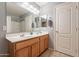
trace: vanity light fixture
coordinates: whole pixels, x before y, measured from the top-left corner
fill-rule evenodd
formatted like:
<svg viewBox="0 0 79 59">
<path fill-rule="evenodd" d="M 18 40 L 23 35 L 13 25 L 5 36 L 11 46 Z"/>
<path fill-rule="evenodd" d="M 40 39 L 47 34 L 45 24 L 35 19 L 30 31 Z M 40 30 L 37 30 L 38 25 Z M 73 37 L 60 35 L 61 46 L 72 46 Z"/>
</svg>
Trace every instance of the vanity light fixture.
<svg viewBox="0 0 79 59">
<path fill-rule="evenodd" d="M 39 10 L 32 5 L 27 2 L 23 3 L 22 2 L 21 7 L 22 7 L 35 14 L 39 14 Z"/>
</svg>

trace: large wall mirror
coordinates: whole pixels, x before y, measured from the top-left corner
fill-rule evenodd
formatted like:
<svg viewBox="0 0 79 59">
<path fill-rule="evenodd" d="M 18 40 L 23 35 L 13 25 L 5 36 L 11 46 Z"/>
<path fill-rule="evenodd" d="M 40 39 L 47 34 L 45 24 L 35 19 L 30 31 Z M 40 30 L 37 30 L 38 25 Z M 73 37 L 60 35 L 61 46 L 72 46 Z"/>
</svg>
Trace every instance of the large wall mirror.
<svg viewBox="0 0 79 59">
<path fill-rule="evenodd" d="M 20 33 L 20 32 L 30 32 L 33 31 L 33 29 L 40 28 L 40 27 L 47 27 L 47 19 L 45 18 L 46 16 L 44 15 L 41 16 L 39 15 L 40 12 L 39 12 L 39 9 L 41 8 L 34 3 L 33 2 L 29 2 L 29 3 L 20 3 L 18 2 L 18 3 L 12 3 L 12 2 L 9 2 L 7 3 L 7 16 L 6 16 L 6 20 L 7 20 L 7 33 Z M 26 9 L 27 6 L 24 6 L 25 4 L 29 6 L 28 8 Z M 29 7 L 32 6 L 31 10 Z M 34 8 L 32 9 L 32 8 Z M 29 10 L 28 10 L 29 9 Z M 33 10 L 34 9 L 34 10 Z M 29 11 L 30 10 L 30 11 Z"/>
</svg>

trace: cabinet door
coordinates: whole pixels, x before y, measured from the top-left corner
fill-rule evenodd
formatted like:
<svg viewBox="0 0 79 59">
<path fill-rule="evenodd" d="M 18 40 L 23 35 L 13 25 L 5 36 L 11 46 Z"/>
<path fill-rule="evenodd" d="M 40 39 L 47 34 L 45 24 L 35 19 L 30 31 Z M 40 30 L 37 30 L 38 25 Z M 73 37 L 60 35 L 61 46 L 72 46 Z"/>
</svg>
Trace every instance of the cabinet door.
<svg viewBox="0 0 79 59">
<path fill-rule="evenodd" d="M 40 37 L 40 52 L 41 54 L 44 50 L 44 38 L 42 37 Z"/>
<path fill-rule="evenodd" d="M 48 47 L 48 36 L 45 36 L 45 43 L 44 41 L 45 45 L 45 49 L 49 48 Z"/>
<path fill-rule="evenodd" d="M 48 35 L 43 35 L 45 36 L 40 37 L 40 52 L 41 54 L 44 50 L 48 48 Z"/>
<path fill-rule="evenodd" d="M 31 56 L 31 48 L 29 47 L 25 48 L 24 48 L 16 51 L 16 57 L 27 57 Z"/>
<path fill-rule="evenodd" d="M 39 55 L 39 42 L 38 42 L 32 45 L 32 57 L 40 56 Z"/>
</svg>

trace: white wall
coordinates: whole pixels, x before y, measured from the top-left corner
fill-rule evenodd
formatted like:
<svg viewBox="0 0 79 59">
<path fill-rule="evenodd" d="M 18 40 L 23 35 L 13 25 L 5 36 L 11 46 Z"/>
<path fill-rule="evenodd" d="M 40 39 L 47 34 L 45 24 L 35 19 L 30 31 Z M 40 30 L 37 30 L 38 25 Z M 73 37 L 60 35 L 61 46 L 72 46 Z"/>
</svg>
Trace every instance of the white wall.
<svg viewBox="0 0 79 59">
<path fill-rule="evenodd" d="M 55 47 L 55 6 L 61 3 L 57 3 L 53 2 L 55 3 L 51 2 L 49 3 L 44 6 L 40 8 L 40 15 L 49 15 L 47 16 L 52 17 L 53 25 L 54 26 L 53 29 L 48 29 L 49 31 L 49 48 L 50 48 L 54 49 Z"/>
</svg>

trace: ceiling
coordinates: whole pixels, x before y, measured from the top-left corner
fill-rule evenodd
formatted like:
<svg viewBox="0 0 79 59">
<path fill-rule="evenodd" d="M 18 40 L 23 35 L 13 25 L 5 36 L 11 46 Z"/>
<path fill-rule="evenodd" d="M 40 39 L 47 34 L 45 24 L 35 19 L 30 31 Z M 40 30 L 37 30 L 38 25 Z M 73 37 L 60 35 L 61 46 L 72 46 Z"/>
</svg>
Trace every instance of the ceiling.
<svg viewBox="0 0 79 59">
<path fill-rule="evenodd" d="M 48 2 L 34 2 L 41 7 L 42 6 L 46 5 Z"/>
</svg>

